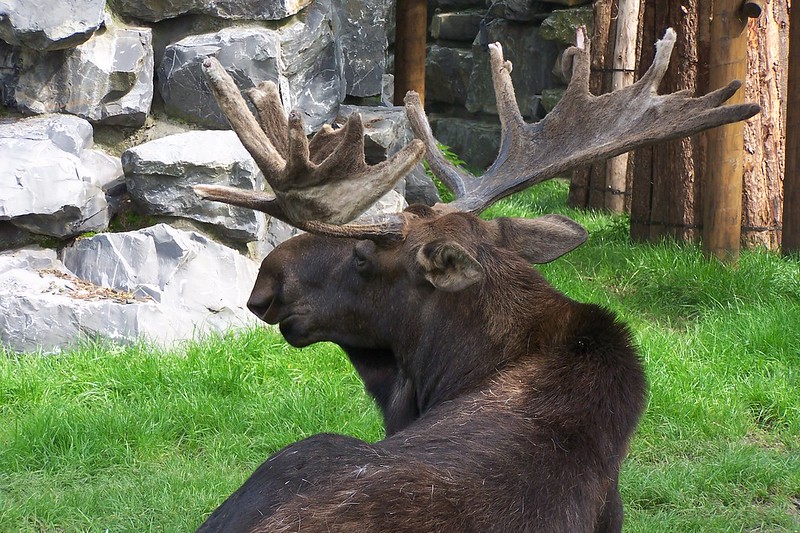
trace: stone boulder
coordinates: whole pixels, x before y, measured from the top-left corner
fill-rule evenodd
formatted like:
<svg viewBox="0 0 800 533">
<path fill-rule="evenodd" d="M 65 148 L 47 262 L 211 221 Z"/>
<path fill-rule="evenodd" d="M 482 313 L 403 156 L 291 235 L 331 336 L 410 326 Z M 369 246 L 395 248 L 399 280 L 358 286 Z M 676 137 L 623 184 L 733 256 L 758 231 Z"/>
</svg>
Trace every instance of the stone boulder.
<svg viewBox="0 0 800 533">
<path fill-rule="evenodd" d="M 593 11 L 592 6 L 585 6 L 570 9 L 554 10 L 542 23 L 540 27 L 540 34 L 543 39 L 556 41 L 562 44 L 570 46 L 575 44 L 577 29 L 582 26 L 590 28 L 593 20 Z"/>
<path fill-rule="evenodd" d="M 296 109 L 302 111 L 307 132 L 316 131 L 323 125 L 332 121 L 336 116 L 339 104 L 344 100 L 346 87 L 342 49 L 337 43 L 338 36 L 334 33 L 333 10 L 330 0 L 315 0 L 311 6 L 278 31 L 281 44 L 282 77 L 285 78 L 288 91 L 281 91 L 286 110 Z"/>
<path fill-rule="evenodd" d="M 47 115 L 0 124 L 0 218 L 33 233 L 63 238 L 89 231 L 99 231 L 106 228 L 110 217 L 106 192 L 122 182 L 122 170 L 119 160 L 92 148 L 92 126 L 84 119 L 67 115 Z"/>
<path fill-rule="evenodd" d="M 551 73 L 561 49 L 558 43 L 543 39 L 538 28 L 530 25 L 516 23 L 500 19 L 487 24 L 488 42 L 500 42 L 503 47 L 505 59 L 512 62 L 516 97 L 521 113 L 528 118 L 537 117 L 538 97 L 542 90 L 554 87 L 558 82 Z M 489 64 L 489 53 L 476 40 L 473 44 L 473 65 L 465 108 L 471 112 L 497 113 L 496 105 Z"/>
<path fill-rule="evenodd" d="M 32 1 L 0 0 L 0 39 L 12 45 L 22 46 L 35 50 L 46 51 L 70 48 L 85 42 L 97 30 L 104 24 L 104 16 L 105 0 L 65 0 L 44 3 Z"/>
<path fill-rule="evenodd" d="M 266 222 L 264 214 L 250 210 L 203 200 L 192 191 L 191 186 L 199 184 L 217 184 L 252 190 L 263 190 L 265 181 L 255 163 L 233 131 L 211 131 L 186 132 L 151 141 L 127 150 L 121 157 L 130 195 L 145 214 L 184 217 L 201 223 L 215 225 L 215 233 L 225 238 L 242 243 L 257 240 L 263 236 Z"/>
<path fill-rule="evenodd" d="M 88 338 L 128 343 L 143 339 L 166 345 L 210 332 L 254 325 L 257 321 L 244 307 L 257 272 L 256 264 L 235 252 L 196 233 L 178 231 L 163 224 L 135 232 L 99 235 L 79 240 L 62 252 L 64 263 L 58 260 L 53 250 L 24 249 L 0 253 L 0 290 L 5 296 L 0 302 L 0 344 L 14 351 L 27 352 L 38 350 L 53 352 L 72 346 Z"/>
<path fill-rule="evenodd" d="M 202 61 L 209 56 L 216 57 L 243 91 L 267 80 L 278 83 L 287 110 L 298 109 L 303 111 L 307 130 L 313 131 L 334 118 L 339 104 L 344 98 L 344 84 L 341 53 L 335 42 L 329 0 L 320 0 L 279 29 L 259 27 L 230 27 L 217 32 L 190 36 L 168 46 L 158 68 L 158 86 L 168 114 L 187 121 L 215 128 L 227 128 L 228 124 L 206 84 L 201 68 Z"/>
<path fill-rule="evenodd" d="M 433 131 L 437 139 L 448 147 L 472 168 L 477 169 L 484 169 L 491 165 L 497 157 L 499 149 L 501 135 L 499 122 L 491 122 L 451 117 L 436 117 L 431 119 Z"/>
<path fill-rule="evenodd" d="M 382 77 L 386 69 L 388 41 L 387 34 L 389 19 L 393 14 L 395 2 L 379 0 L 358 1 L 354 0 L 333 0 L 334 11 L 336 15 L 336 38 L 342 50 L 347 94 L 359 97 L 378 95 L 382 92 Z"/>
<path fill-rule="evenodd" d="M 433 44 L 429 46 L 426 58 L 426 101 L 453 104 L 464 105 L 467 99 L 471 74 L 473 67 L 473 51 L 464 49 L 445 47 Z"/>
<path fill-rule="evenodd" d="M 60 112 L 74 114 L 97 124 L 138 127 L 144 125 L 153 97 L 153 55 L 151 30 L 146 28 L 110 26 L 74 49 L 45 53 L 22 49 L 19 60 L 20 65 L 14 98 L 17 106 L 23 112 L 36 114 Z"/>
<path fill-rule="evenodd" d="M 313 0 L 115 0 L 114 4 L 115 8 L 120 14 L 140 20 L 154 22 L 189 14 L 200 14 L 225 19 L 268 20 L 279 20 L 292 16 L 313 2 Z"/>
<path fill-rule="evenodd" d="M 202 125 L 218 128 L 228 128 L 228 123 L 206 83 L 201 67 L 204 59 L 209 56 L 216 57 L 237 83 L 241 91 L 252 87 L 263 81 L 272 81 L 281 85 L 280 74 L 280 40 L 277 32 L 266 28 L 227 28 L 218 32 L 190 36 L 168 46 L 158 67 L 158 88 L 165 105 L 165 111 L 172 116 Z M 281 88 L 286 89 L 285 82 Z"/>
<path fill-rule="evenodd" d="M 472 42 L 478 33 L 480 28 L 480 23 L 485 13 L 484 9 L 471 9 L 465 11 L 434 13 L 430 25 L 430 34 L 433 39 L 440 39 L 454 41 L 461 41 Z"/>
</svg>

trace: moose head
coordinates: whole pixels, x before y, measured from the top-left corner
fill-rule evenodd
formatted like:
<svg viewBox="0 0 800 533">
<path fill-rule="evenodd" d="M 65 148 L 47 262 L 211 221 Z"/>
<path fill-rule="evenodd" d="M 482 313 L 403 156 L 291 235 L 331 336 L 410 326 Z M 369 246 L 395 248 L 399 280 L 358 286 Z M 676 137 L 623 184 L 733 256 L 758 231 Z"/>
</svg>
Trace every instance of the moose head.
<svg viewBox="0 0 800 533">
<path fill-rule="evenodd" d="M 551 287 L 529 264 L 550 262 L 584 242 L 588 234 L 579 224 L 563 216 L 482 220 L 478 215 L 501 198 L 579 166 L 642 146 L 748 118 L 758 111 L 757 105 L 723 105 L 740 86 L 739 81 L 697 99 L 682 92 L 660 96 L 655 92 L 667 67 L 676 34 L 668 30 L 647 73 L 631 87 L 598 97 L 588 93 L 589 49 L 574 46 L 565 53 L 573 74 L 563 99 L 540 123 L 526 124 L 517 107 L 508 63 L 499 44 L 490 45 L 490 60 L 502 135 L 498 160 L 478 179 L 451 165 L 438 149 L 417 94 L 406 95 L 406 112 L 417 139 L 384 163 L 370 167 L 364 160 L 363 124 L 356 113 L 339 129 L 324 128 L 308 142 L 298 112 L 285 117 L 276 86 L 268 82 L 248 92 L 259 117 L 253 117 L 233 82 L 213 58 L 203 63 L 208 80 L 230 123 L 263 172 L 274 194 L 207 185 L 194 188 L 204 198 L 263 211 L 308 232 L 279 245 L 263 262 L 247 307 L 266 323 L 277 324 L 288 342 L 299 347 L 330 340 L 344 349 L 383 413 L 388 438 L 375 444 L 324 434 L 297 443 L 272 456 L 206 522 L 201 530 L 274 531 L 305 529 L 412 531 L 618 531 L 622 525 L 622 509 L 617 486 L 619 466 L 644 404 L 645 378 L 626 329 L 606 310 L 571 300 Z M 357 217 L 415 166 L 424 154 L 433 173 L 454 192 L 454 201 L 432 207 L 413 205 L 402 212 L 373 218 Z"/>
</svg>

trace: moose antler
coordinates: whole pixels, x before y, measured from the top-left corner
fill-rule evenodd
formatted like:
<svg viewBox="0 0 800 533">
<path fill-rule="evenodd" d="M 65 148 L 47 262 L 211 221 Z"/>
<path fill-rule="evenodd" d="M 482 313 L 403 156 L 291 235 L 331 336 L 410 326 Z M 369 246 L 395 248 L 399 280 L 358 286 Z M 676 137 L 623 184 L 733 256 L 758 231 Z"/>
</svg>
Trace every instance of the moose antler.
<svg viewBox="0 0 800 533">
<path fill-rule="evenodd" d="M 359 224 L 344 224 L 355 218 L 416 164 L 424 151 L 432 172 L 456 194 L 454 202 L 433 206 L 440 212 L 459 210 L 478 214 L 499 199 L 577 167 L 614 156 L 642 146 L 689 135 L 724 124 L 744 120 L 760 112 L 757 104 L 723 105 L 742 86 L 739 80 L 701 97 L 691 97 L 686 90 L 659 96 L 656 90 L 665 73 L 677 36 L 671 28 L 656 44 L 655 60 L 643 77 L 631 86 L 596 97 L 589 92 L 590 59 L 585 30 L 579 31 L 578 45 L 565 52 L 565 64 L 572 60 L 572 78 L 561 101 L 541 122 L 526 124 L 518 108 L 510 74 L 513 66 L 504 59 L 500 43 L 490 44 L 490 61 L 501 126 L 501 143 L 498 157 L 481 177 L 476 178 L 453 166 L 438 148 L 418 95 L 412 91 L 406 95 L 404 107 L 417 139 L 390 159 L 372 168 L 363 162 L 363 125 L 355 114 L 341 130 L 323 129 L 307 144 L 299 114 L 293 113 L 285 120 L 275 84 L 264 83 L 249 94 L 258 112 L 261 125 L 256 122 L 234 84 L 216 60 L 208 59 L 204 64 L 205 74 L 231 125 L 266 176 L 276 195 L 212 186 L 195 186 L 196 192 L 207 198 L 263 211 L 308 231 L 329 235 L 377 239 L 403 239 L 405 214 L 393 214 L 377 220 L 359 220 Z"/>
<path fill-rule="evenodd" d="M 344 126 L 336 131 L 326 124 L 309 142 L 305 134 L 302 118 L 295 110 L 286 118 L 276 84 L 266 81 L 247 92 L 258 113 L 259 121 L 253 116 L 232 79 L 217 60 L 210 57 L 203 62 L 203 69 L 218 103 L 245 147 L 251 154 L 275 194 L 240 190 L 228 187 L 205 185 L 196 186 L 194 190 L 204 198 L 259 210 L 309 231 L 339 234 L 339 230 L 329 225 L 342 225 L 355 219 L 386 193 L 420 161 L 424 152 L 424 145 L 416 139 L 387 160 L 376 165 L 367 165 L 364 155 L 364 128 L 359 113 L 351 115 Z M 376 227 L 383 228 L 387 224 L 378 222 Z"/>
<path fill-rule="evenodd" d="M 666 71 L 676 38 L 675 30 L 667 29 L 664 38 L 655 43 L 657 50 L 653 63 L 641 79 L 626 88 L 598 96 L 589 93 L 590 56 L 588 47 L 571 47 L 565 54 L 565 61 L 573 60 L 572 78 L 562 99 L 543 120 L 532 124 L 525 123 L 518 108 L 511 79 L 512 64 L 504 59 L 500 43 L 489 44 L 491 68 L 501 126 L 501 144 L 498 157 L 482 176 L 477 179 L 452 165 L 438 149 L 417 93 L 410 92 L 405 99 L 406 109 L 414 134 L 426 144 L 426 158 L 433 173 L 454 192 L 455 200 L 447 205 L 451 209 L 479 213 L 501 198 L 572 169 L 597 160 L 606 159 L 645 145 L 690 135 L 706 129 L 746 119 L 760 112 L 758 104 L 723 105 L 741 86 L 741 81 L 733 81 L 725 87 L 698 98 L 693 98 L 685 91 L 662 95 L 657 95 L 657 89 Z"/>
</svg>

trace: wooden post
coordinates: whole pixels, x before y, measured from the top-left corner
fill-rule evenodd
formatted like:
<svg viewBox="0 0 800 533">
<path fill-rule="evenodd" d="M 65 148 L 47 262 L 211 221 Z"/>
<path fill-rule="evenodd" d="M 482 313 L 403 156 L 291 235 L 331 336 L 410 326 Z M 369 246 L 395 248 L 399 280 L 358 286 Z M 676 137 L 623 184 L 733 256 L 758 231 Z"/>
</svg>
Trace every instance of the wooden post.
<svg viewBox="0 0 800 533">
<path fill-rule="evenodd" d="M 716 257 L 724 262 L 735 264 L 739 257 L 741 230 L 743 163 L 743 122 L 738 122 L 711 130 L 708 134 L 707 173 L 703 191 L 703 249 L 706 255 Z M 741 11 L 742 0 L 715 0 L 712 15 L 709 72 L 709 83 L 711 91 L 720 88 L 733 79 L 744 80 L 746 75 L 747 39 L 746 24 Z M 743 91 L 739 90 L 727 103 L 743 103 Z"/>
<path fill-rule="evenodd" d="M 421 101 L 424 105 L 427 25 L 427 0 L 397 0 L 396 9 L 395 64 L 394 73 L 394 105 L 404 105 L 403 100 L 408 90 L 415 90 L 419 95 Z"/>
<path fill-rule="evenodd" d="M 800 3 L 796 0 L 790 11 L 789 34 L 789 64 L 787 110 L 786 139 L 786 159 L 784 181 L 784 195 L 782 251 L 786 255 L 800 252 Z"/>
<path fill-rule="evenodd" d="M 619 0 L 618 7 L 615 44 L 613 60 L 612 91 L 618 90 L 633 84 L 636 58 L 640 0 Z M 619 213 L 624 212 L 625 206 L 626 181 L 629 153 L 624 153 L 607 161 L 605 207 L 612 212 Z"/>
</svg>

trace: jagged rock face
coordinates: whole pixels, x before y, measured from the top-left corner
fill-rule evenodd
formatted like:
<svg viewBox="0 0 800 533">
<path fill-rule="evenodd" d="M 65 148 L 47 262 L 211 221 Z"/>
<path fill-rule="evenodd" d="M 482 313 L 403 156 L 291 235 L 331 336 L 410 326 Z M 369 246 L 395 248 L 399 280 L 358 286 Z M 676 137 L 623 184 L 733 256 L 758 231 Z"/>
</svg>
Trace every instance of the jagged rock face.
<svg viewBox="0 0 800 533">
<path fill-rule="evenodd" d="M 263 81 L 273 81 L 279 85 L 286 109 L 299 109 L 303 111 L 307 130 L 313 131 L 334 118 L 338 104 L 345 98 L 341 52 L 335 43 L 329 0 L 317 2 L 288 24 L 276 30 L 264 28 L 227 28 L 215 33 L 190 36 L 168 46 L 158 69 L 159 88 L 169 114 L 193 122 L 215 128 L 228 128 L 227 123 L 210 91 L 206 86 L 201 70 L 202 61 L 209 56 L 215 56 L 231 75 L 243 91 Z"/>
<path fill-rule="evenodd" d="M 330 0 L 316 0 L 313 4 L 289 24 L 279 30 L 281 46 L 282 72 L 289 90 L 284 93 L 284 104 L 288 110 L 297 109 L 302 111 L 307 132 L 316 131 L 323 125 L 332 121 L 336 116 L 339 104 L 344 100 L 346 87 L 342 53 L 342 49 L 337 43 L 338 36 L 334 33 L 332 4 Z"/>
<path fill-rule="evenodd" d="M 214 225 L 216 233 L 229 239 L 244 243 L 259 239 L 264 233 L 266 221 L 264 215 L 250 210 L 203 200 L 192 191 L 191 186 L 199 184 L 227 185 L 243 189 L 264 190 L 264 179 L 252 158 L 233 131 L 194 131 L 161 138 L 130 149 L 123 154 L 122 160 L 129 193 L 145 214 L 185 217 L 202 223 Z"/>
<path fill-rule="evenodd" d="M 469 50 L 439 46 L 434 44 L 429 47 L 426 59 L 426 101 L 464 105 L 467 99 L 471 74 L 473 67 L 473 52 Z"/>
<path fill-rule="evenodd" d="M 279 59 L 280 51 L 280 40 L 277 32 L 263 28 L 228 28 L 215 33 L 189 36 L 167 47 L 163 58 L 158 68 L 158 86 L 168 114 L 199 124 L 217 128 L 228 128 L 228 123 L 207 86 L 201 68 L 203 60 L 210 55 L 216 57 L 234 79 L 242 92 L 264 81 L 272 81 L 280 84 Z"/>
<path fill-rule="evenodd" d="M 395 2 L 382 0 L 333 0 L 334 10 L 337 16 L 337 38 L 342 50 L 344 61 L 344 74 L 347 84 L 346 91 L 348 95 L 363 97 L 381 94 L 382 86 L 382 77 L 386 69 L 386 60 L 388 43 L 387 32 L 390 17 L 393 13 Z"/>
<path fill-rule="evenodd" d="M 515 88 L 516 97 L 521 113 L 526 117 L 535 117 L 537 113 L 538 101 L 535 96 L 541 94 L 542 89 L 551 88 L 557 84 L 551 72 L 560 51 L 559 45 L 555 42 L 542 39 L 537 28 L 500 19 L 493 21 L 487 25 L 488 42 L 501 42 L 506 59 L 512 62 L 514 70 Z M 466 104 L 467 110 L 474 113 L 481 112 L 496 114 L 496 106 L 489 65 L 488 53 L 477 40 L 473 45 L 473 67 L 470 80 Z"/>
<path fill-rule="evenodd" d="M 591 5 L 588 6 L 570 9 L 555 10 L 541 23 L 540 32 L 542 38 L 556 41 L 569 46 L 574 45 L 575 43 L 577 29 L 582 26 L 589 28 L 592 24 L 593 14 L 593 10 Z"/>
<path fill-rule="evenodd" d="M 47 53 L 39 53 L 25 49 L 21 50 L 21 65 L 15 90 L 16 106 L 27 113 L 37 114 L 59 112 L 74 114 L 97 124 L 142 127 L 149 112 L 153 96 L 153 55 L 151 29 L 110 27 L 85 43 L 73 49 Z"/>
<path fill-rule="evenodd" d="M 44 3 L 32 1 L 0 0 L 0 39 L 12 45 L 22 46 L 35 50 L 46 51 L 70 48 L 85 42 L 97 30 L 103 25 L 104 17 L 105 0 L 62 0 Z"/>
<path fill-rule="evenodd" d="M 188 14 L 202 14 L 224 19 L 273 20 L 277 20 L 289 17 L 297 13 L 305 7 L 311 4 L 313 0 L 115 0 L 114 7 L 123 15 L 141 20 L 153 22 Z"/>
<path fill-rule="evenodd" d="M 471 167 L 477 169 L 485 169 L 493 163 L 497 156 L 499 150 L 500 132 L 499 121 L 492 123 L 483 121 L 449 117 L 439 117 L 432 122 L 432 127 L 437 139 L 444 144 L 450 147 Z"/>
<path fill-rule="evenodd" d="M 203 333 L 253 325 L 255 320 L 244 305 L 257 272 L 257 265 L 234 251 L 193 232 L 184 232 L 161 224 L 138 232 L 106 234 L 79 240 L 62 252 L 64 263 L 58 260 L 53 250 L 24 249 L 0 253 L 0 290 L 5 296 L 0 302 L 0 343 L 15 351 L 55 351 L 75 344 L 88 337 L 124 342 L 148 339 L 163 344 L 194 337 Z"/>
<path fill-rule="evenodd" d="M 16 226 L 38 234 L 62 238 L 88 231 L 98 231 L 107 228 L 109 214 L 105 191 L 119 183 L 122 176 L 120 161 L 92 148 L 92 128 L 88 122 L 80 118 L 66 115 L 49 115 L 22 120 L 9 124 L 0 125 L 0 199 L 0 220 L 7 220 Z"/>
</svg>

